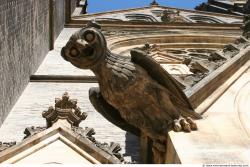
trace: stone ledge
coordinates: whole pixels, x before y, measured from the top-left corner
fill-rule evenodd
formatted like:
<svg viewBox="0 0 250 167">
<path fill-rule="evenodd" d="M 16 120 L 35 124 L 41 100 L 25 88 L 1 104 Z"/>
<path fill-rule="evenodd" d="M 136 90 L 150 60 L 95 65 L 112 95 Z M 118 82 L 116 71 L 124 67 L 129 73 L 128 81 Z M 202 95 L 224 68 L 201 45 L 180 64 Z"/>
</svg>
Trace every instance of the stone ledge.
<svg viewBox="0 0 250 167">
<path fill-rule="evenodd" d="M 95 76 L 80 76 L 64 75 L 32 75 L 30 78 L 30 82 L 54 82 L 71 83 L 97 83 L 97 80 Z"/>
<path fill-rule="evenodd" d="M 242 110 L 249 104 L 249 98 L 244 98 L 244 104 L 235 102 L 240 99 L 241 94 L 245 95 L 246 92 L 245 85 L 250 82 L 249 67 L 249 63 L 244 64 L 248 67 L 248 69 L 233 85 L 228 88 L 208 110 L 203 116 L 203 119 L 196 121 L 199 129 L 191 133 L 182 133 L 170 132 L 169 136 L 171 143 L 167 147 L 173 147 L 176 154 L 179 159 L 181 163 L 204 164 L 208 163 L 211 164 L 229 164 L 233 163 L 240 164 L 238 163 L 249 164 L 250 162 L 250 139 L 249 135 L 246 130 L 248 128 L 245 126 L 246 122 L 240 118 L 244 115 L 244 118 L 249 120 L 249 114 Z M 169 158 L 168 163 L 176 163 L 176 158 Z M 223 86 L 228 86 L 226 82 Z M 241 107 L 238 106 L 239 103 Z"/>
<path fill-rule="evenodd" d="M 193 87 L 185 92 L 194 108 L 198 107 L 201 103 L 211 95 L 211 92 L 213 92 L 219 87 L 216 85 L 221 85 L 228 79 L 237 71 L 249 60 L 250 56 L 249 57 L 250 51 L 250 47 L 248 47 L 244 50 L 243 50 L 229 61 L 220 67 L 203 79 Z"/>
</svg>

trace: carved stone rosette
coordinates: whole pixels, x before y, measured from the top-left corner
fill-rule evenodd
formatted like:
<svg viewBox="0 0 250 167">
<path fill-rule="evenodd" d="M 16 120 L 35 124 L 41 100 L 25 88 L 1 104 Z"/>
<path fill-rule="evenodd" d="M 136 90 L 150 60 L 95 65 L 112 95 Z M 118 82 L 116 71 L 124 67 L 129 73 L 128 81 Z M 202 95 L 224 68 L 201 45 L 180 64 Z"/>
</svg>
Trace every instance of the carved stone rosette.
<svg viewBox="0 0 250 167">
<path fill-rule="evenodd" d="M 182 16 L 181 17 L 178 10 L 164 10 L 161 17 L 162 22 L 168 23 L 177 22 L 185 22 Z"/>
<path fill-rule="evenodd" d="M 78 127 L 80 122 L 83 120 L 85 120 L 87 116 L 87 113 L 83 112 L 82 113 L 80 109 L 77 105 L 77 100 L 75 99 L 69 99 L 69 96 L 67 92 L 65 92 L 62 97 L 60 100 L 60 98 L 56 98 L 55 101 L 55 107 L 50 106 L 48 110 L 43 112 L 42 115 L 46 120 L 47 124 L 47 127 L 50 127 L 56 122 L 60 119 L 63 120 L 67 120 L 68 124 L 69 122 L 71 126 L 75 126 Z"/>
</svg>

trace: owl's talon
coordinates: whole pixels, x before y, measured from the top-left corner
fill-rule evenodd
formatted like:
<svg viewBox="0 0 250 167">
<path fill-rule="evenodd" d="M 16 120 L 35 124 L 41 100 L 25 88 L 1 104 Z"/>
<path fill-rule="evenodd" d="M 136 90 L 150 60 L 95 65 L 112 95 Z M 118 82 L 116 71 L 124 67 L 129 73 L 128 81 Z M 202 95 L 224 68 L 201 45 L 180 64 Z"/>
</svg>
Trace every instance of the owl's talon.
<svg viewBox="0 0 250 167">
<path fill-rule="evenodd" d="M 181 118 L 180 120 L 180 124 L 182 127 L 183 131 L 187 132 L 191 132 L 191 129 L 190 124 L 185 120 L 187 119 Z"/>
<path fill-rule="evenodd" d="M 198 129 L 197 125 L 193 120 L 192 118 L 188 117 L 187 116 L 186 121 L 190 124 L 191 130 L 197 130 Z"/>
<path fill-rule="evenodd" d="M 198 129 L 197 126 L 197 124 L 189 117 L 185 118 L 181 117 L 178 119 L 174 120 L 173 126 L 173 130 L 176 132 L 184 131 L 185 132 L 190 132 Z"/>
<path fill-rule="evenodd" d="M 179 120 L 174 120 L 174 128 L 173 126 L 174 131 L 179 132 L 183 129 L 182 128 L 179 122 Z"/>
</svg>

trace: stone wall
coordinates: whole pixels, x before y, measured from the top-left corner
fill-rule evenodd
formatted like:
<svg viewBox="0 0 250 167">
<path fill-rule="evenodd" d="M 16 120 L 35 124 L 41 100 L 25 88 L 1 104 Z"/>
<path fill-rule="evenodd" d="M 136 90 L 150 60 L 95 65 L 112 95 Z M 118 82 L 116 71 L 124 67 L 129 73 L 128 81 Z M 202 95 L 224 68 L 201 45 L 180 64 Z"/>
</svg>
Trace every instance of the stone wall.
<svg viewBox="0 0 250 167">
<path fill-rule="evenodd" d="M 52 44 L 54 44 L 54 43 L 56 39 L 59 35 L 61 31 L 64 27 L 65 22 L 69 21 L 69 20 L 77 5 L 77 0 L 50 0 L 52 5 L 51 6 L 50 10 L 53 15 L 51 15 L 50 26 L 52 32 L 51 37 Z M 53 45 L 49 48 L 53 49 Z"/>
<path fill-rule="evenodd" d="M 16 101 L 28 83 L 30 74 L 34 73 L 48 51 L 49 49 L 49 2 L 45 0 L 0 0 L 0 73 L 0 119 L 1 117 L 0 124 L 1 124 Z"/>
<path fill-rule="evenodd" d="M 66 24 L 70 22 L 71 19 L 70 18 L 74 11 L 77 6 L 77 4 L 78 0 L 64 0 L 65 2 L 64 1 L 65 5 L 65 8 L 68 10 L 65 10 L 65 22 Z"/>
<path fill-rule="evenodd" d="M 72 0 L 70 1 L 71 3 L 71 14 L 72 14 L 77 6 L 77 2 L 78 3 L 80 2 L 76 0 Z"/>
<path fill-rule="evenodd" d="M 0 126 L 28 83 L 30 75 L 34 73 L 48 52 L 51 47 L 52 49 L 55 39 L 57 38 L 64 26 L 65 20 L 65 15 L 68 9 L 71 13 L 75 6 L 65 6 L 67 0 L 0 0 Z"/>
<path fill-rule="evenodd" d="M 53 19 L 52 22 L 53 26 L 52 24 L 53 34 L 53 44 L 55 40 L 59 35 L 61 31 L 64 27 L 65 19 L 65 12 L 66 8 L 65 4 L 65 0 L 52 0 L 54 4 L 53 5 L 53 17 L 52 15 Z"/>
</svg>

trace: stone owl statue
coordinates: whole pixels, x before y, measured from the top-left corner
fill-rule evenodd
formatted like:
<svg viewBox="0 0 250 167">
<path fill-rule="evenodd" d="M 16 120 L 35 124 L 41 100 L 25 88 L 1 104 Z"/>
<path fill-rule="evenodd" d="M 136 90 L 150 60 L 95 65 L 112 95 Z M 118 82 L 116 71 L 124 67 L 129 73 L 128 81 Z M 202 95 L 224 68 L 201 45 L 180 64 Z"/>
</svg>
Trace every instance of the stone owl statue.
<svg viewBox="0 0 250 167">
<path fill-rule="evenodd" d="M 131 50 L 131 57 L 125 57 L 112 53 L 107 47 L 107 43 L 98 24 L 90 22 L 86 27 L 73 34 L 66 45 L 61 52 L 62 57 L 73 65 L 81 69 L 89 69 L 93 71 L 97 78 L 99 84 L 99 88 L 90 88 L 89 93 L 90 101 L 99 113 L 101 113 L 104 117 L 117 126 L 138 136 L 143 133 L 155 140 L 165 140 L 167 134 L 170 130 L 190 132 L 197 129 L 196 123 L 192 119 L 201 119 L 200 115 L 194 111 L 188 99 L 178 85 L 176 80 L 168 73 L 153 59 L 143 52 L 138 50 Z"/>
</svg>

